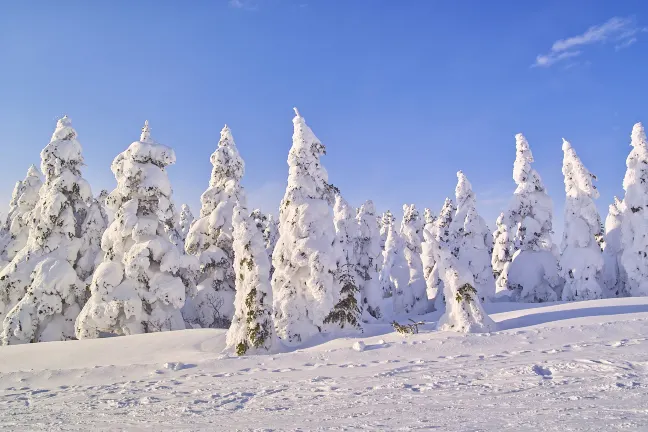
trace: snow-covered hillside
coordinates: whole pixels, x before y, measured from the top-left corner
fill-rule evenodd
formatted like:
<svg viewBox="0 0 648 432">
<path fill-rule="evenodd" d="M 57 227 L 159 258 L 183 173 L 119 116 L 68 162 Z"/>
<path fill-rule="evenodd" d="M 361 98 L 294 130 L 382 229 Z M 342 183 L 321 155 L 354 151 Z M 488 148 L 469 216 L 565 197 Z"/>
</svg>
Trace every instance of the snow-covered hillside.
<svg viewBox="0 0 648 432">
<path fill-rule="evenodd" d="M 154 430 L 415 430 L 470 431 L 494 430 L 537 431 L 648 430 L 648 297 L 552 304 L 487 303 L 485 307 L 501 330 L 490 334 L 464 334 L 434 331 L 435 313 L 422 317 L 427 323 L 418 335 L 406 336 L 395 333 L 389 325 L 368 325 L 362 338 L 325 341 L 283 354 L 238 357 L 222 354 L 226 330 L 204 329 L 148 334 L 114 338 L 0 347 L 0 422 L 3 430 Z M 367 345 L 363 352 L 352 347 L 360 339 Z"/>
</svg>

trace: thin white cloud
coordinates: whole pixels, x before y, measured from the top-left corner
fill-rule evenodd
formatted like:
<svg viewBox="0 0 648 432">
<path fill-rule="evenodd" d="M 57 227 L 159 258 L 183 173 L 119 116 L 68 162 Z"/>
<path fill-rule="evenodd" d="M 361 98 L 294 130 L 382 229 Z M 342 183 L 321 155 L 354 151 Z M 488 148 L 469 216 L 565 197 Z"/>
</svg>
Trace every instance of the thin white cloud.
<svg viewBox="0 0 648 432">
<path fill-rule="evenodd" d="M 535 63 L 531 67 L 549 67 L 558 62 L 581 55 L 583 46 L 600 43 L 604 43 L 611 39 L 617 42 L 615 46 L 616 51 L 628 47 L 637 41 L 636 35 L 640 32 L 645 30 L 637 27 L 633 18 L 627 18 L 613 17 L 605 23 L 591 27 L 581 34 L 554 42 L 549 53 L 537 55 Z"/>
<path fill-rule="evenodd" d="M 229 6 L 236 9 L 240 9 L 250 11 L 254 11 L 258 10 L 258 8 L 257 4 L 249 0 L 230 0 L 229 2 Z"/>
</svg>

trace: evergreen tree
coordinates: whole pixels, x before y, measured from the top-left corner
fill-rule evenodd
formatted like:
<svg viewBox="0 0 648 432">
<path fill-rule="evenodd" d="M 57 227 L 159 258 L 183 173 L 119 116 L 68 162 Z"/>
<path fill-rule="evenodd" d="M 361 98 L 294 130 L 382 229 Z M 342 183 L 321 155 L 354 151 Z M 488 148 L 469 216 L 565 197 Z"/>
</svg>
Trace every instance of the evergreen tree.
<svg viewBox="0 0 648 432">
<path fill-rule="evenodd" d="M 552 233 L 552 201 L 548 195 L 540 177 L 531 165 L 534 160 L 527 141 L 522 134 L 516 134 L 516 156 L 513 173 L 517 187 L 508 210 L 505 224 L 508 228 L 511 241 L 510 254 L 512 261 L 504 278 L 507 282 L 512 299 L 523 302 L 534 302 L 555 301 L 561 287 L 561 279 L 558 273 L 558 264 L 553 252 Z"/>
<path fill-rule="evenodd" d="M 39 191 L 42 185 L 41 175 L 33 164 L 28 170 L 27 174 L 24 180 L 16 182 L 13 192 L 6 221 L 0 228 L 0 271 L 8 264 L 12 261 L 16 254 L 26 246 L 29 235 L 29 229 L 28 222 L 25 217 L 35 206 L 39 198 Z"/>
<path fill-rule="evenodd" d="M 444 310 L 444 297 L 443 280 L 440 268 L 439 258 L 441 249 L 450 249 L 451 235 L 450 227 L 456 209 L 452 200 L 447 197 L 438 217 L 434 222 L 430 228 L 426 228 L 424 232 L 424 242 L 422 246 L 422 254 L 426 263 L 434 262 L 432 269 L 425 276 L 428 298 L 436 310 Z"/>
<path fill-rule="evenodd" d="M 272 255 L 278 239 L 278 225 L 272 214 L 265 214 L 258 209 L 252 210 L 251 216 L 260 232 L 262 233 L 267 253 L 270 261 L 272 260 Z M 270 275 L 271 277 L 274 272 L 274 268 L 271 264 Z"/>
<path fill-rule="evenodd" d="M 429 208 L 426 208 L 424 212 L 424 220 L 425 222 L 423 230 L 423 241 L 421 247 L 421 257 L 423 268 L 423 273 L 426 284 L 426 297 L 429 293 L 427 291 L 428 281 L 430 278 L 435 265 L 434 251 L 429 246 L 428 239 L 432 236 L 435 229 L 435 225 L 437 218 Z"/>
<path fill-rule="evenodd" d="M 383 292 L 380 283 L 379 277 L 383 262 L 382 257 L 382 251 L 380 245 L 380 235 L 376 215 L 375 207 L 372 201 L 368 200 L 360 208 L 356 218 L 358 226 L 358 236 L 356 248 L 356 259 L 357 261 L 356 272 L 358 284 L 360 289 L 363 306 L 363 311 L 367 320 L 367 314 L 376 319 L 381 319 L 383 316 Z"/>
<path fill-rule="evenodd" d="M 395 218 L 389 210 L 382 214 L 379 225 L 380 225 L 380 246 L 382 251 L 386 250 L 385 249 L 385 244 L 390 227 L 395 221 Z"/>
<path fill-rule="evenodd" d="M 383 256 L 383 266 L 380 276 L 380 280 L 384 298 L 389 298 L 392 305 L 392 312 L 397 313 L 407 313 L 406 305 L 411 304 L 412 300 L 407 298 L 411 293 L 408 287 L 410 277 L 409 270 L 404 254 L 404 242 L 402 238 L 395 228 L 395 221 L 389 221 Z"/>
<path fill-rule="evenodd" d="M 511 245 L 508 228 L 506 224 L 505 215 L 503 211 L 498 217 L 496 221 L 496 229 L 493 235 L 494 241 L 491 262 L 494 277 L 496 280 L 496 293 L 508 292 L 508 272 L 511 261 Z"/>
<path fill-rule="evenodd" d="M 187 204 L 182 204 L 181 209 L 179 224 L 178 230 L 180 234 L 182 240 L 183 248 L 184 250 L 184 244 L 188 235 L 191 225 L 195 219 L 195 218 L 190 208 Z"/>
<path fill-rule="evenodd" d="M 77 275 L 79 255 L 84 253 L 82 236 L 89 203 L 92 198 L 90 186 L 82 176 L 80 169 L 83 164 L 82 148 L 69 118 L 65 117 L 58 121 L 50 142 L 41 152 L 41 168 L 46 180 L 40 189 L 38 201 L 32 210 L 22 217 L 29 226 L 28 240 L 24 248 L 17 253 L 11 263 L 0 272 L 0 315 L 4 311 L 2 343 L 6 345 L 32 342 L 65 340 L 74 338 L 74 320 L 80 311 L 85 295 L 85 285 Z"/>
<path fill-rule="evenodd" d="M 82 227 L 82 243 L 76 268 L 77 274 L 82 281 L 89 285 L 91 282 L 91 278 L 96 268 L 103 260 L 103 253 L 101 249 L 101 245 L 102 237 L 108 225 L 108 218 L 103 203 L 107 196 L 106 191 L 102 191 L 92 202 L 90 206 Z"/>
<path fill-rule="evenodd" d="M 631 137 L 631 144 L 633 148 L 626 161 L 627 168 L 623 183 L 625 192 L 622 221 L 622 243 L 621 264 L 627 277 L 626 290 L 631 296 L 643 296 L 648 295 L 648 163 L 648 143 L 644 129 L 640 122 L 634 125 Z"/>
<path fill-rule="evenodd" d="M 622 250 L 622 225 L 624 209 L 624 204 L 615 195 L 614 203 L 609 206 L 609 212 L 606 218 L 605 225 L 605 246 L 602 254 L 604 262 L 602 278 L 602 283 L 604 287 L 604 297 L 621 297 L 630 295 L 626 289 L 626 276 L 623 267 L 620 262 Z"/>
<path fill-rule="evenodd" d="M 229 128 L 226 126 L 222 129 L 217 150 L 210 156 L 213 167 L 208 189 L 201 196 L 202 205 L 199 218 L 190 227 L 185 246 L 187 253 L 198 257 L 200 264 L 200 273 L 198 279 L 198 292 L 195 298 L 189 300 L 183 310 L 183 315 L 188 324 L 195 327 L 207 327 L 228 328 L 234 313 L 235 277 L 233 263 L 233 236 L 232 218 L 235 205 L 244 200 L 244 192 L 240 183 L 244 173 L 244 163 L 240 156 Z"/>
<path fill-rule="evenodd" d="M 172 224 L 176 214 L 172 204 L 172 189 L 165 168 L 175 163 L 175 153 L 171 148 L 157 143 L 151 138 L 149 126 L 146 121 L 139 140 L 134 142 L 112 162 L 111 169 L 117 181 L 117 186 L 106 199 L 106 204 L 115 214 L 115 218 L 104 233 L 101 245 L 104 255 L 103 261 L 95 271 L 90 288 L 91 296 L 76 321 L 75 328 L 77 337 L 81 339 L 99 337 L 100 333 L 124 335 L 181 329 L 185 328 L 180 311 L 186 297 L 192 295 L 193 281 L 185 279 L 183 270 L 198 266 L 191 258 L 182 254 L 170 240 L 166 229 Z"/>
<path fill-rule="evenodd" d="M 418 212 L 414 205 L 403 205 L 404 216 L 401 225 L 401 236 L 404 241 L 404 256 L 408 266 L 409 272 L 409 279 L 406 295 L 401 299 L 406 302 L 397 308 L 418 315 L 424 314 L 428 312 L 428 301 L 423 266 L 421 258 L 423 225 Z"/>
<path fill-rule="evenodd" d="M 566 195 L 565 216 L 565 225 L 561 250 L 560 267 L 565 283 L 562 294 L 562 301 L 598 299 L 602 297 L 602 291 L 597 279 L 603 267 L 603 260 L 597 238 L 600 234 L 601 226 L 600 217 L 593 200 L 599 198 L 599 193 L 593 183 L 596 178 L 584 166 L 569 142 L 563 139 L 563 146 L 564 156 L 562 169 L 564 177 Z"/>
<path fill-rule="evenodd" d="M 340 296 L 334 278 L 336 269 L 335 248 L 335 232 L 331 210 L 334 189 L 328 182 L 328 175 L 320 160 L 325 153 L 325 147 L 306 124 L 304 119 L 295 108 L 293 143 L 288 158 L 289 171 L 287 188 L 280 207 L 279 239 L 273 254 L 273 263 L 275 270 L 272 280 L 276 332 L 284 343 L 293 346 L 301 343 L 323 330 L 324 320 L 334 307 Z"/>
<path fill-rule="evenodd" d="M 227 346 L 235 350 L 238 355 L 254 352 L 262 353 L 271 351 L 276 343 L 272 314 L 272 290 L 270 282 L 270 266 L 263 237 L 248 213 L 243 203 L 239 202 L 234 209 L 233 220 L 233 229 L 234 267 L 236 275 L 236 286 L 235 313 L 230 327 L 227 333 Z"/>
<path fill-rule="evenodd" d="M 340 295 L 338 300 L 333 309 L 325 319 L 323 323 L 332 324 L 341 328 L 347 326 L 358 329 L 360 328 L 360 290 L 356 281 L 356 274 L 357 260 L 355 248 L 358 235 L 358 227 L 354 219 L 352 209 L 343 197 L 337 193 L 335 200 L 334 211 L 334 223 L 336 234 L 336 270 L 335 277 Z"/>
</svg>

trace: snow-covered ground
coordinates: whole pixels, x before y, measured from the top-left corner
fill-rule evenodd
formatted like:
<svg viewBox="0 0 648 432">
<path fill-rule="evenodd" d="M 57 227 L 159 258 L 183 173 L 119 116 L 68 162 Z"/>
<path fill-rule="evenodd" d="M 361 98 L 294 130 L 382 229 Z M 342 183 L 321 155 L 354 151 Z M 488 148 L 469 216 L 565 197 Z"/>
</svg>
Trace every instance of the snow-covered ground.
<svg viewBox="0 0 648 432">
<path fill-rule="evenodd" d="M 361 353 L 352 348 L 356 339 L 335 339 L 284 354 L 237 358 L 222 354 L 226 332 L 212 329 L 179 331 L 113 338 L 0 347 L 0 423 L 2 430 L 153 430 L 410 430 L 475 431 L 489 430 L 536 431 L 648 430 L 648 298 L 625 298 L 549 305 L 504 303 L 485 305 L 502 330 L 491 334 L 462 334 L 432 331 L 436 316 L 430 314 L 420 334 L 407 337 L 394 333 L 389 325 L 370 326 L 362 339 L 367 349 Z"/>
</svg>

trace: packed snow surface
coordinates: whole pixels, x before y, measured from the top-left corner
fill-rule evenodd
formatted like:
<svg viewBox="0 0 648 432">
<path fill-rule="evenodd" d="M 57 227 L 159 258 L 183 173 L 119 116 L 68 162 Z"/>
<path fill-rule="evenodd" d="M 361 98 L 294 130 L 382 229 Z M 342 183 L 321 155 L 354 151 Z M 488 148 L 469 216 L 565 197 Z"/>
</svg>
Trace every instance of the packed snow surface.
<svg viewBox="0 0 648 432">
<path fill-rule="evenodd" d="M 133 430 L 350 430 L 541 431 L 648 430 L 648 297 L 545 304 L 494 303 L 485 305 L 500 330 L 488 335 L 433 331 L 437 314 L 421 316 L 426 323 L 418 334 L 405 337 L 394 332 L 389 325 L 369 325 L 360 337 L 315 341 L 298 350 L 281 354 L 239 357 L 223 354 L 225 329 L 200 329 L 68 342 L 41 343 L 0 348 L 0 422 L 3 430 L 63 430 L 72 431 Z"/>
</svg>

